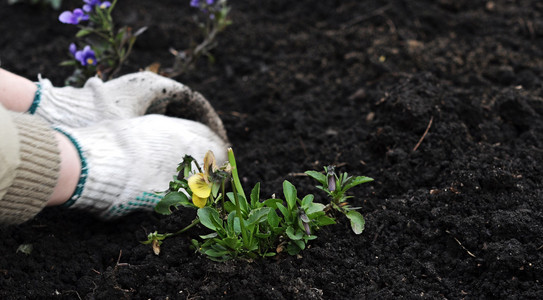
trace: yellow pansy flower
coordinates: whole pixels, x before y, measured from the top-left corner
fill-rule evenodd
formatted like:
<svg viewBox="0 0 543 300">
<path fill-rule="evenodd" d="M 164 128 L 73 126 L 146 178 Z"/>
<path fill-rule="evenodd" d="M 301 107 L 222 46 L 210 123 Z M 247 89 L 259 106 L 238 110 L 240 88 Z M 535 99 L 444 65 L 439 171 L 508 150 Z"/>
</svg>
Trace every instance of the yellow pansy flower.
<svg viewBox="0 0 543 300">
<path fill-rule="evenodd" d="M 196 173 L 188 178 L 188 184 L 192 192 L 192 201 L 197 207 L 202 208 L 206 205 L 208 196 L 210 196 L 213 184 L 213 183 L 210 179 L 210 168 L 212 172 L 217 170 L 215 159 L 214 155 L 212 151 L 208 151 L 204 158 L 204 173 Z"/>
<path fill-rule="evenodd" d="M 207 203 L 207 196 L 206 198 L 202 198 L 198 197 L 195 193 L 193 193 L 192 198 L 193 204 L 200 208 L 201 208 L 205 207 Z"/>
</svg>

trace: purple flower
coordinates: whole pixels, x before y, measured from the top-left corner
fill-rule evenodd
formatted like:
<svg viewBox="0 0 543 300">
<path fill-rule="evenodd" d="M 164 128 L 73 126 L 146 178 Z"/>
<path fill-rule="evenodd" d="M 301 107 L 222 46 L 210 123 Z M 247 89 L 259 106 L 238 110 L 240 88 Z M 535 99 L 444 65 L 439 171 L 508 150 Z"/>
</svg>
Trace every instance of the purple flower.
<svg viewBox="0 0 543 300">
<path fill-rule="evenodd" d="M 100 4 L 100 8 L 103 9 L 107 8 L 111 6 L 111 2 L 109 1 L 105 1 Z"/>
<path fill-rule="evenodd" d="M 76 51 L 74 55 L 76 59 L 80 62 L 82 66 L 91 65 L 96 65 L 97 62 L 96 59 L 95 53 L 88 45 L 83 48 L 83 50 Z"/>
<path fill-rule="evenodd" d="M 76 50 L 77 52 L 77 48 L 75 44 L 76 43 L 71 43 L 69 47 L 69 50 L 72 55 L 75 56 Z"/>
<path fill-rule="evenodd" d="M 200 5 L 200 0 L 191 0 L 190 2 L 190 6 L 193 7 L 199 7 Z"/>
<path fill-rule="evenodd" d="M 83 5 L 83 10 L 87 12 L 90 12 L 97 6 L 102 9 L 104 9 L 111 6 L 111 2 L 109 1 L 103 1 L 103 2 L 99 0 L 84 0 L 85 3 L 87 3 Z"/>
<path fill-rule="evenodd" d="M 85 21 L 89 19 L 89 17 L 82 9 L 76 8 L 73 12 L 69 11 L 66 11 L 62 13 L 59 17 L 59 21 L 63 23 L 77 25 L 81 21 Z"/>
<path fill-rule="evenodd" d="M 202 6 L 202 0 L 191 0 L 190 2 L 190 6 L 192 7 L 201 8 Z M 209 6 L 213 5 L 215 2 L 215 0 L 206 0 L 206 4 Z"/>
</svg>

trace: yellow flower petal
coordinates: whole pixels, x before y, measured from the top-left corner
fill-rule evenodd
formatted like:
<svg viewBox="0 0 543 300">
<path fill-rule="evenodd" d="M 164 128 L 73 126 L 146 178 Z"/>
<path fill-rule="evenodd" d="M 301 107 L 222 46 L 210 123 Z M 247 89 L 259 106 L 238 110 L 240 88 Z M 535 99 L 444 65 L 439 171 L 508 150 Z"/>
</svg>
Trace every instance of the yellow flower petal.
<svg viewBox="0 0 543 300">
<path fill-rule="evenodd" d="M 193 195 L 196 195 L 200 198 L 204 198 L 204 199 L 208 198 L 211 192 L 211 184 L 207 182 L 206 183 L 206 178 L 204 174 L 202 173 L 197 173 L 188 178 L 188 184 L 193 193 Z"/>
<path fill-rule="evenodd" d="M 207 202 L 207 198 L 201 198 L 197 196 L 197 195 L 193 193 L 192 197 L 192 201 L 197 207 L 201 208 L 205 207 L 205 206 Z"/>
</svg>

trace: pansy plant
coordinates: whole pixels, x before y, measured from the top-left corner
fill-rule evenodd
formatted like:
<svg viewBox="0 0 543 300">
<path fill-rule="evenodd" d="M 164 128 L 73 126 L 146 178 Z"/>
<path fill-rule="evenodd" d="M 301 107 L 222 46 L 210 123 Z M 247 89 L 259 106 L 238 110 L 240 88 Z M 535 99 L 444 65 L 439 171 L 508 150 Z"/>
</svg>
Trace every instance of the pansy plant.
<svg viewBox="0 0 543 300">
<path fill-rule="evenodd" d="M 365 221 L 362 215 L 355 210 L 360 208 L 350 206 L 350 204 L 346 201 L 352 196 L 347 196 L 346 192 L 350 189 L 358 185 L 368 182 L 373 181 L 373 179 L 365 176 L 349 176 L 347 172 L 342 173 L 338 176 L 335 171 L 334 166 L 329 166 L 324 168 L 324 174 L 314 171 L 306 171 L 305 173 L 319 182 L 318 188 L 326 192 L 330 199 L 330 201 L 325 210 L 327 211 L 331 209 L 342 213 L 350 220 L 352 229 L 355 234 L 360 234 L 364 229 Z"/>
<path fill-rule="evenodd" d="M 277 198 L 261 199 L 260 186 L 258 182 L 247 197 L 241 184 L 233 151 L 228 149 L 228 162 L 218 167 L 211 151 L 205 154 L 203 171 L 192 157 L 186 156 L 179 165 L 177 174 L 170 183 L 170 189 L 155 208 L 156 212 L 167 215 L 172 213 L 172 208 L 184 207 L 197 209 L 196 218 L 186 227 L 176 232 L 161 234 L 157 232 L 150 233 L 147 240 L 141 243 L 153 245 L 154 254 L 159 254 L 161 245 L 166 238 L 182 233 L 199 224 L 211 231 L 207 234 L 201 235 L 199 240 L 193 239 L 192 244 L 195 249 L 212 260 L 221 261 L 237 258 L 251 258 L 273 256 L 282 252 L 294 255 L 305 249 L 310 241 L 317 238 L 316 233 L 321 227 L 337 223 L 331 213 L 331 208 L 344 212 L 351 221 L 356 234 L 361 232 L 360 214 L 349 206 L 344 204 L 346 199 L 345 192 L 356 185 L 373 180 L 367 177 L 348 177 L 346 173 L 337 177 L 331 167 L 325 168 L 327 175 L 313 171 L 308 171 L 308 175 L 316 179 L 322 184 L 321 188 L 329 193 L 331 200 L 327 205 L 316 202 L 313 195 L 299 196 L 296 187 L 288 181 L 283 182 L 283 197 Z M 338 188 L 333 188 L 334 183 Z"/>
<path fill-rule="evenodd" d="M 194 65 L 195 62 L 202 56 L 207 57 L 209 61 L 213 62 L 214 58 L 210 51 L 219 45 L 216 39 L 218 34 L 223 31 L 232 23 L 228 17 L 230 10 L 226 0 L 190 0 L 190 7 L 197 9 L 199 14 L 196 19 L 201 30 L 202 36 L 200 43 L 195 42 L 190 48 L 183 50 L 170 49 L 170 51 L 175 57 L 173 65 L 171 67 L 163 69 L 161 72 L 168 77 L 175 77 L 181 75 Z"/>
<path fill-rule="evenodd" d="M 111 1 L 84 0 L 81 8 L 77 8 L 72 11 L 64 11 L 59 16 L 59 21 L 66 24 L 76 25 L 80 28 L 76 35 L 77 43 L 72 43 L 69 48 L 72 59 L 62 62 L 61 65 L 75 67 L 73 74 L 66 81 L 66 85 L 81 86 L 88 78 L 98 75 L 102 80 L 106 81 L 112 78 L 120 69 L 127 59 L 138 36 L 146 30 L 145 27 L 132 34 L 132 29 L 126 26 L 116 31 L 113 23 L 112 12 L 118 0 Z M 81 45 L 81 50 L 78 50 L 78 44 Z"/>
</svg>

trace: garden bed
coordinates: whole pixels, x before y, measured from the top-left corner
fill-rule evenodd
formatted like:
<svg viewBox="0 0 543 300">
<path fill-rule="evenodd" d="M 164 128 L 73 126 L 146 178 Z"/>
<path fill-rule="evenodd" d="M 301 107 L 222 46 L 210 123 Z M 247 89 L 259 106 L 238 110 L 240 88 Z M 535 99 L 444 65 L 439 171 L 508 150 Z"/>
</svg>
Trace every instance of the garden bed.
<svg viewBox="0 0 543 300">
<path fill-rule="evenodd" d="M 280 192 L 285 178 L 297 186 L 299 193 L 313 193 L 321 202 L 325 196 L 303 172 L 335 163 L 339 170 L 376 179 L 352 190 L 352 202 L 366 218 L 366 229 L 360 236 L 352 233 L 345 219 L 318 232 L 318 238 L 298 256 L 279 256 L 264 260 L 215 263 L 189 249 L 190 240 L 207 231 L 203 228 L 166 240 L 158 257 L 148 245 L 139 244 L 151 231 L 174 231 L 191 222 L 195 212 L 187 210 L 168 216 L 139 212 L 114 222 L 103 223 L 82 212 L 51 208 L 21 226 L 0 227 L 0 299 L 207 299 L 226 298 L 265 299 L 359 299 L 434 298 L 543 299 L 543 80 L 543 4 L 539 1 L 420 1 L 308 1 L 271 1 L 231 1 L 233 24 L 220 36 L 214 64 L 201 59 L 195 69 L 177 79 L 205 95 L 221 115 L 232 143 L 245 188 L 260 182 L 264 198 Z M 56 21 L 60 11 L 24 4 L 10 5 L 0 0 L 0 58 L 4 68 L 34 80 L 39 73 L 61 86 L 72 69 L 57 66 L 66 57 L 76 29 Z M 115 13 L 116 22 L 136 27 L 150 26 L 138 41 L 124 73 L 132 72 L 158 61 L 166 67 L 174 60 L 167 48 L 186 49 L 197 29 L 190 17 L 195 13 L 186 0 L 120 1 Z M 21 244 L 33 244 L 33 251 L 28 255 L 16 251 Z M 62 9 L 74 9 L 81 1 L 64 1 Z"/>
</svg>

